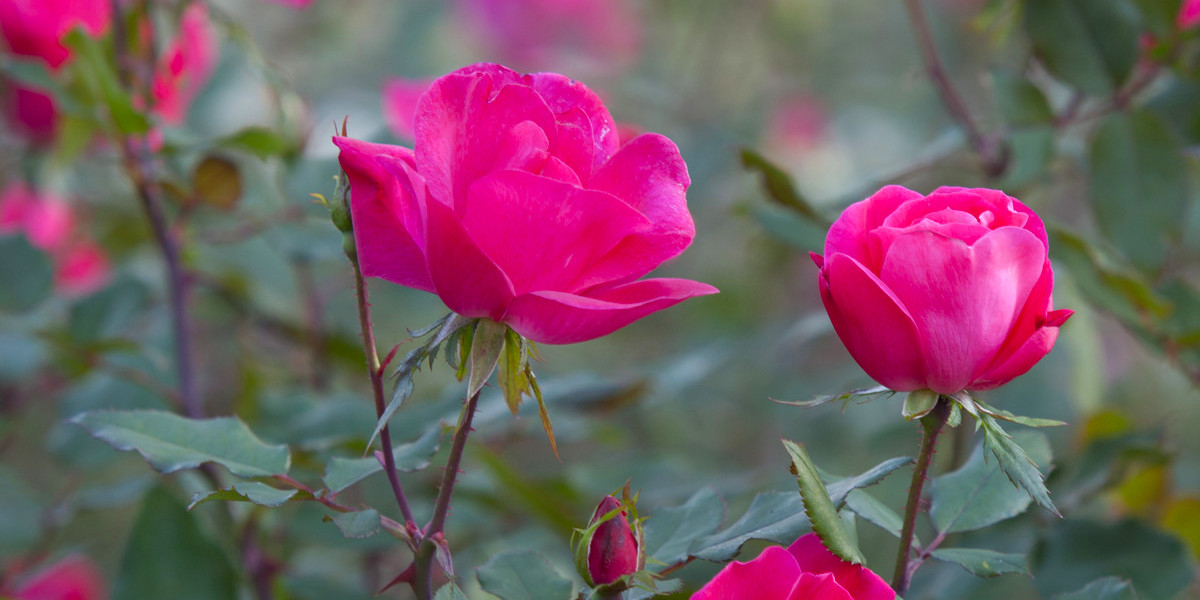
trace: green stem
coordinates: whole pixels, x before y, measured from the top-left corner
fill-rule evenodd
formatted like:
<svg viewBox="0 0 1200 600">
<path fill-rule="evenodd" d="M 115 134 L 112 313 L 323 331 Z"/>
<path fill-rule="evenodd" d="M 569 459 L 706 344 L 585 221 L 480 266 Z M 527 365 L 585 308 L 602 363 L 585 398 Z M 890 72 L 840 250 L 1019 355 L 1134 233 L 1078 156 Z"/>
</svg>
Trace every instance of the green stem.
<svg viewBox="0 0 1200 600">
<path fill-rule="evenodd" d="M 920 420 L 923 428 L 923 438 L 908 495 L 892 587 L 897 594 L 903 596 L 907 591 L 911 575 L 909 568 L 917 515 L 920 509 L 922 492 L 935 451 L 937 439 L 950 414 L 950 402 L 943 396 L 932 411 Z"/>
</svg>

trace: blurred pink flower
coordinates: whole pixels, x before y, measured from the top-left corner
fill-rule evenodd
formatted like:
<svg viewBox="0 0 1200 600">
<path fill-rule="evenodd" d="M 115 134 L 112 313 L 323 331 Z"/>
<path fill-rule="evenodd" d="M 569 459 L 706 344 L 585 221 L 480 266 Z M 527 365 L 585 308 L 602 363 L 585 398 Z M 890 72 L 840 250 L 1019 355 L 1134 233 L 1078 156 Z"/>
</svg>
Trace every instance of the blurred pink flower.
<svg viewBox="0 0 1200 600">
<path fill-rule="evenodd" d="M 578 59 L 606 67 L 619 67 L 633 60 L 641 49 L 642 22 L 631 4 L 625 0 L 458 0 L 458 12 L 467 25 L 500 60 L 530 71 L 562 68 L 567 61 Z"/>
<path fill-rule="evenodd" d="M 70 58 L 70 50 L 62 44 L 61 38 L 75 26 L 80 25 L 91 35 L 98 36 L 104 33 L 109 26 L 111 6 L 109 0 L 0 0 L 0 30 L 10 51 L 19 55 L 41 58 L 54 70 L 58 69 Z"/>
<path fill-rule="evenodd" d="M 4 100 L 5 104 L 4 108 L 5 118 L 11 127 L 26 138 L 36 143 L 44 144 L 53 140 L 57 131 L 57 107 L 53 96 L 36 89 L 9 80 Z"/>
<path fill-rule="evenodd" d="M 1176 19 L 1177 25 L 1180 29 L 1189 29 L 1200 24 L 1200 0 L 1184 0 Z"/>
<path fill-rule="evenodd" d="M 827 135 L 829 116 L 824 106 L 813 96 L 801 92 L 784 98 L 770 114 L 767 121 L 764 144 L 774 153 L 792 154 L 809 152 L 822 142 Z"/>
<path fill-rule="evenodd" d="M 27 576 L 17 575 L 17 586 L 2 591 L 2 595 L 11 597 L 15 600 L 105 600 L 108 596 L 102 575 L 97 567 L 86 557 L 79 555 L 72 555 Z"/>
<path fill-rule="evenodd" d="M 713 286 L 684 279 L 639 279 L 663 262 L 685 251 L 695 234 L 685 195 L 690 179 L 677 147 L 664 136 L 648 132 L 621 146 L 611 114 L 586 86 L 555 73 L 523 75 L 498 65 L 481 63 L 463 68 L 438 79 L 421 97 L 414 117 L 416 142 L 413 149 L 337 137 L 339 159 L 349 178 L 357 254 L 364 274 L 437 294 L 450 309 L 464 316 L 501 321 L 531 340 L 548 343 L 572 343 L 596 338 L 691 297 L 715 293 Z"/>
<path fill-rule="evenodd" d="M 184 121 L 190 104 L 212 75 L 216 67 L 219 51 L 216 33 L 209 19 L 206 6 L 200 2 L 194 2 L 184 10 L 177 35 L 161 56 L 152 84 L 153 110 L 166 124 L 176 125 Z"/>
<path fill-rule="evenodd" d="M 106 255 L 95 243 L 77 231 L 75 213 L 65 201 L 51 195 L 37 192 L 23 183 L 12 183 L 0 195 L 0 234 L 23 233 L 34 246 L 48 253 L 54 262 L 56 288 L 62 293 L 74 296 L 86 294 L 103 286 L 107 281 L 111 271 Z"/>
<path fill-rule="evenodd" d="M 896 594 L 882 579 L 868 568 L 841 560 L 826 548 L 814 532 L 797 539 L 788 549 L 777 546 L 768 547 L 754 561 L 729 563 L 708 583 L 692 596 L 690 600 L 895 600 Z"/>
</svg>

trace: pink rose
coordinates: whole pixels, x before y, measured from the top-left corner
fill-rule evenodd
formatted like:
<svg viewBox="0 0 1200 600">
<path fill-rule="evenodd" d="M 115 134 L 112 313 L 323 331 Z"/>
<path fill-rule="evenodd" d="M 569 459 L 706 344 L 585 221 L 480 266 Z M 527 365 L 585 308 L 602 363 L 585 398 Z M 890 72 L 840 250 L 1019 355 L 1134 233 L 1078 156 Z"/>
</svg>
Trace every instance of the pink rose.
<svg viewBox="0 0 1200 600">
<path fill-rule="evenodd" d="M 69 296 L 81 296 L 96 290 L 108 282 L 111 270 L 106 256 L 102 249 L 89 239 L 76 231 L 76 215 L 68 203 L 51 195 L 37 192 L 28 186 L 15 182 L 0 192 L 0 234 L 20 233 L 25 235 L 31 244 L 49 254 L 54 264 L 55 289 Z"/>
<path fill-rule="evenodd" d="M 1061 325 L 1073 311 L 1052 309 L 1053 272 L 1048 257 L 1047 233 L 1041 219 L 1021 202 L 996 190 L 943 187 L 926 196 L 899 186 L 887 186 L 869 198 L 849 206 L 830 228 L 825 245 L 825 258 L 812 254 L 818 266 L 821 296 L 836 331 L 854 359 L 875 380 L 893 390 L 908 391 L 927 388 L 942 394 L 996 387 L 1026 372 L 1052 348 Z"/>
<path fill-rule="evenodd" d="M 90 35 L 99 36 L 107 30 L 111 15 L 111 6 L 109 0 L 0 0 L 0 30 L 10 51 L 15 54 L 40 58 L 56 71 L 70 58 L 70 50 L 62 44 L 61 38 L 76 26 L 82 26 Z"/>
<path fill-rule="evenodd" d="M 1184 0 L 1176 19 L 1177 25 L 1180 29 L 1189 29 L 1200 24 L 1200 0 Z"/>
<path fill-rule="evenodd" d="M 546 343 L 573 343 L 601 336 L 690 297 L 715 293 L 713 286 L 683 279 L 639 279 L 661 263 L 680 254 L 691 242 L 695 229 L 686 205 L 687 169 L 675 145 L 663 135 L 647 133 L 619 147 L 614 121 L 597 96 L 584 86 L 556 73 L 522 75 L 495 64 L 476 64 L 437 79 L 419 101 L 415 116 L 415 149 L 335 137 L 352 190 L 351 208 L 358 255 L 364 274 L 438 294 L 450 309 L 464 316 L 502 321 L 527 338 Z"/>
<path fill-rule="evenodd" d="M 219 48 L 216 33 L 209 19 L 206 6 L 199 1 L 190 5 L 184 10 L 176 37 L 161 55 L 152 83 L 153 112 L 167 124 L 176 125 L 183 122 L 192 101 L 211 77 L 216 67 L 219 54 Z"/>
<path fill-rule="evenodd" d="M 692 600 L 895 600 L 896 594 L 880 577 L 865 567 L 842 561 L 826 548 L 814 532 L 798 539 L 786 549 L 777 546 L 769 547 L 751 562 L 731 562 L 707 584 L 692 596 Z"/>
<path fill-rule="evenodd" d="M 16 580 L 17 585 L 9 590 L 0 590 L 0 595 L 8 596 L 18 600 L 106 600 L 107 594 L 103 578 L 98 568 L 88 559 L 79 555 L 72 555 L 28 576 L 18 576 Z"/>
</svg>

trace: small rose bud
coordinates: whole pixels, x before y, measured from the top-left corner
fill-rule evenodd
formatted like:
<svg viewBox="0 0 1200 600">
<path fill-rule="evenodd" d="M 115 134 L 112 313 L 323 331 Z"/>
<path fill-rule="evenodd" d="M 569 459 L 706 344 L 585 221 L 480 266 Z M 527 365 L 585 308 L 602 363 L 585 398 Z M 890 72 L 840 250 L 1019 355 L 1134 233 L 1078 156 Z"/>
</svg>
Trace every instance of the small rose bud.
<svg viewBox="0 0 1200 600">
<path fill-rule="evenodd" d="M 638 570 L 639 556 L 639 544 L 636 536 L 627 519 L 626 511 L 622 509 L 613 517 L 599 524 L 590 541 L 587 552 L 587 562 L 588 572 L 594 585 L 606 585 Z M 600 502 L 590 522 L 595 523 L 614 510 L 622 508 L 620 502 L 614 496 L 607 496 Z"/>
</svg>

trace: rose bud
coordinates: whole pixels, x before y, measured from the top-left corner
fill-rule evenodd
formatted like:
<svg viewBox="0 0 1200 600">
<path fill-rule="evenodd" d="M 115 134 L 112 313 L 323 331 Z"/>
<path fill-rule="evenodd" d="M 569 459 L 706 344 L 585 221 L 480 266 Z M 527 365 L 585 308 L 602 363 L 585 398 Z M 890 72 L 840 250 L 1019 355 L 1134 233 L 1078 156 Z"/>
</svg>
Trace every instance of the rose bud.
<svg viewBox="0 0 1200 600">
<path fill-rule="evenodd" d="M 587 529 L 576 531 L 577 537 L 573 541 L 577 570 L 589 586 L 596 587 L 612 584 L 624 576 L 637 572 L 641 567 L 642 559 L 641 555 L 640 528 L 635 529 L 629 522 L 626 505 L 612 495 L 605 497 L 597 507 Z"/>
</svg>

